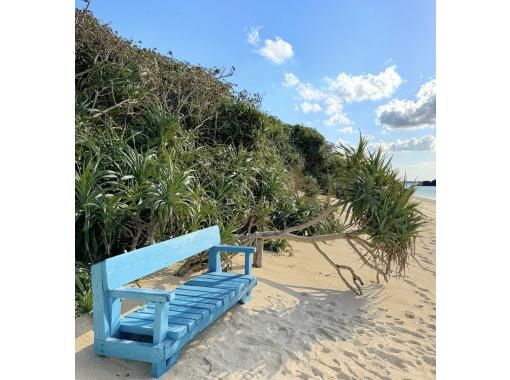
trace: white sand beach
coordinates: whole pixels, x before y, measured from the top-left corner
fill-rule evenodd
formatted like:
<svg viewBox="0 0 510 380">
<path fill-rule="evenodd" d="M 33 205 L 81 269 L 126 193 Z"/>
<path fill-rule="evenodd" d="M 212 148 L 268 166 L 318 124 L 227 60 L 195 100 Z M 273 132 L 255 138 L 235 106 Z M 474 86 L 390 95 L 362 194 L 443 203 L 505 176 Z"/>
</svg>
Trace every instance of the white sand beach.
<svg viewBox="0 0 510 380">
<path fill-rule="evenodd" d="M 245 305 L 237 305 L 185 347 L 177 363 L 162 379 L 411 379 L 435 379 L 436 332 L 435 283 L 435 201 L 421 200 L 423 211 L 430 220 L 424 228 L 422 237 L 417 240 L 417 257 L 422 267 L 412 260 L 405 277 L 380 284 L 376 283 L 374 271 L 361 267 L 361 262 L 344 241 L 320 245 L 336 262 L 351 265 L 365 282 L 364 296 L 356 296 L 343 284 L 332 267 L 309 244 L 292 242 L 293 254 L 280 256 L 267 252 L 263 256 L 263 268 L 253 268 L 258 284 L 253 292 L 253 300 Z M 91 316 L 83 316 L 76 319 L 76 379 L 150 378 L 150 364 L 97 356 L 92 351 L 93 334 Z M 153 275 L 140 281 L 142 286 L 169 289 L 188 279 L 170 276 L 171 269 Z M 242 257 L 235 257 L 234 271 L 242 271 Z M 125 311 L 134 305 L 126 304 Z"/>
</svg>

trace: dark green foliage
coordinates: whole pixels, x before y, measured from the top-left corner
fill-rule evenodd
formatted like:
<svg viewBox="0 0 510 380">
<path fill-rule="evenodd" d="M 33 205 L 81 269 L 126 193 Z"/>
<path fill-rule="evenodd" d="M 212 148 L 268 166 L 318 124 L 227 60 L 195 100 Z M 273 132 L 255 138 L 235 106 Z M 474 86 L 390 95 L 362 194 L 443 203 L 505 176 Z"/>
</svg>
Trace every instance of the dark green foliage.
<svg viewBox="0 0 510 380">
<path fill-rule="evenodd" d="M 290 250 L 290 246 L 287 240 L 269 240 L 264 242 L 264 250 L 271 251 L 281 254 L 282 253 Z"/>
<path fill-rule="evenodd" d="M 382 268 L 389 274 L 392 264 L 397 273 L 401 273 L 405 270 L 409 255 L 414 253 L 414 245 L 418 232 L 424 221 L 418 202 L 412 198 L 416 187 L 406 189 L 404 182 L 397 177 L 398 173 L 390 167 L 390 159 L 384 155 L 380 149 L 375 152 L 366 152 L 367 140 L 361 139 L 358 148 L 343 147 L 340 154 L 344 163 L 341 169 L 341 184 L 338 188 L 337 197 L 343 201 L 343 206 L 347 226 L 356 228 L 368 235 L 372 248 L 372 256 L 378 266 Z"/>
<path fill-rule="evenodd" d="M 312 128 L 299 125 L 296 125 L 291 128 L 290 140 L 297 150 L 304 157 L 304 165 L 303 169 L 305 174 L 314 177 L 318 182 L 320 186 L 323 190 L 331 190 L 332 181 L 336 178 L 336 169 L 339 164 L 338 156 L 334 154 L 335 149 L 333 144 L 327 142 L 322 134 Z"/>
</svg>

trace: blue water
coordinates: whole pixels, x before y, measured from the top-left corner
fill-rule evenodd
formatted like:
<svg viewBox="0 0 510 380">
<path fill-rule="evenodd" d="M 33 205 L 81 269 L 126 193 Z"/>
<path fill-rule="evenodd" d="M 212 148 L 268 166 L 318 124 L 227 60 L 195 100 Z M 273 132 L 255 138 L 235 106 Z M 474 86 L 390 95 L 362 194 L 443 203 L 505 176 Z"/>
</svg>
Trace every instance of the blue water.
<svg viewBox="0 0 510 380">
<path fill-rule="evenodd" d="M 435 200 L 436 200 L 436 187 L 434 186 L 417 186 L 416 188 L 415 195 L 419 197 Z"/>
</svg>

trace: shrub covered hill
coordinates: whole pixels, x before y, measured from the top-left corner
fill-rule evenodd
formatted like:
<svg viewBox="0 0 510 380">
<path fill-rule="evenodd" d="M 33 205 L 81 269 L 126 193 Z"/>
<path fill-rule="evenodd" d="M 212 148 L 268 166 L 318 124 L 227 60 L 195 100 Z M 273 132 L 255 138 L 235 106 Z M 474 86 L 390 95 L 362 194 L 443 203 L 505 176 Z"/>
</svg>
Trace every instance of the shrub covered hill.
<svg viewBox="0 0 510 380">
<path fill-rule="evenodd" d="M 315 196 L 320 193 L 332 195 L 343 201 L 349 212 L 349 220 L 341 221 L 332 214 L 320 222 L 296 233 L 306 236 L 339 232 L 355 226 L 367 234 L 375 252 L 382 252 L 387 263 L 403 266 L 420 221 L 414 201 L 410 201 L 413 189 L 407 191 L 383 155 L 365 152 L 366 142 L 361 139 L 359 148 L 335 147 L 313 128 L 285 123 L 261 110 L 259 96 L 240 91 L 229 81 L 233 71 L 191 65 L 124 39 L 102 24 L 89 11 L 76 11 L 75 52 L 75 221 L 76 261 L 88 265 L 114 255 L 215 224 L 220 226 L 223 242 L 234 242 L 237 236 L 258 231 L 279 230 L 304 223 L 321 213 L 327 206 Z M 273 250 L 285 247 L 286 241 L 266 241 Z"/>
</svg>

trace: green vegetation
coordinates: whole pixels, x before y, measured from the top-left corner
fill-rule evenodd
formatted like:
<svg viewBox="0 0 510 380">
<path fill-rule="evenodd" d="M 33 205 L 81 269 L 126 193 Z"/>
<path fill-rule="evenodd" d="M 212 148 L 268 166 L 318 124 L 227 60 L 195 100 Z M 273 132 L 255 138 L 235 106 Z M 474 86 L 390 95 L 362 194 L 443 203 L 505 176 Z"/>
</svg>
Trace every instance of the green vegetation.
<svg viewBox="0 0 510 380">
<path fill-rule="evenodd" d="M 345 147 L 338 150 L 314 129 L 298 125 L 289 125 L 260 110 L 260 97 L 236 90 L 228 80 L 234 72 L 191 65 L 119 37 L 107 26 L 99 23 L 90 12 L 76 11 L 75 150 L 75 221 L 76 261 L 87 263 L 76 268 L 77 307 L 83 312 L 89 311 L 91 306 L 88 265 L 112 256 L 215 224 L 220 226 L 223 242 L 234 242 L 237 236 L 262 231 L 275 231 L 305 223 L 326 209 L 327 204 L 317 199 L 316 194 L 331 194 L 340 199 L 350 217 L 344 223 L 332 214 L 318 223 L 296 233 L 303 236 L 336 233 L 354 227 L 363 234 L 377 262 L 389 270 L 394 263 L 399 274 L 405 267 L 407 256 L 411 251 L 422 219 L 410 197 L 414 190 L 405 188 L 381 153 L 368 153 L 363 139 L 357 149 Z M 269 245 L 276 250 L 286 249 L 287 242 L 275 241 Z"/>
<path fill-rule="evenodd" d="M 90 269 L 79 262 L 77 262 L 75 268 L 75 308 L 77 313 L 82 314 L 91 313 L 93 304 L 92 299 L 92 293 L 91 278 Z"/>
</svg>

